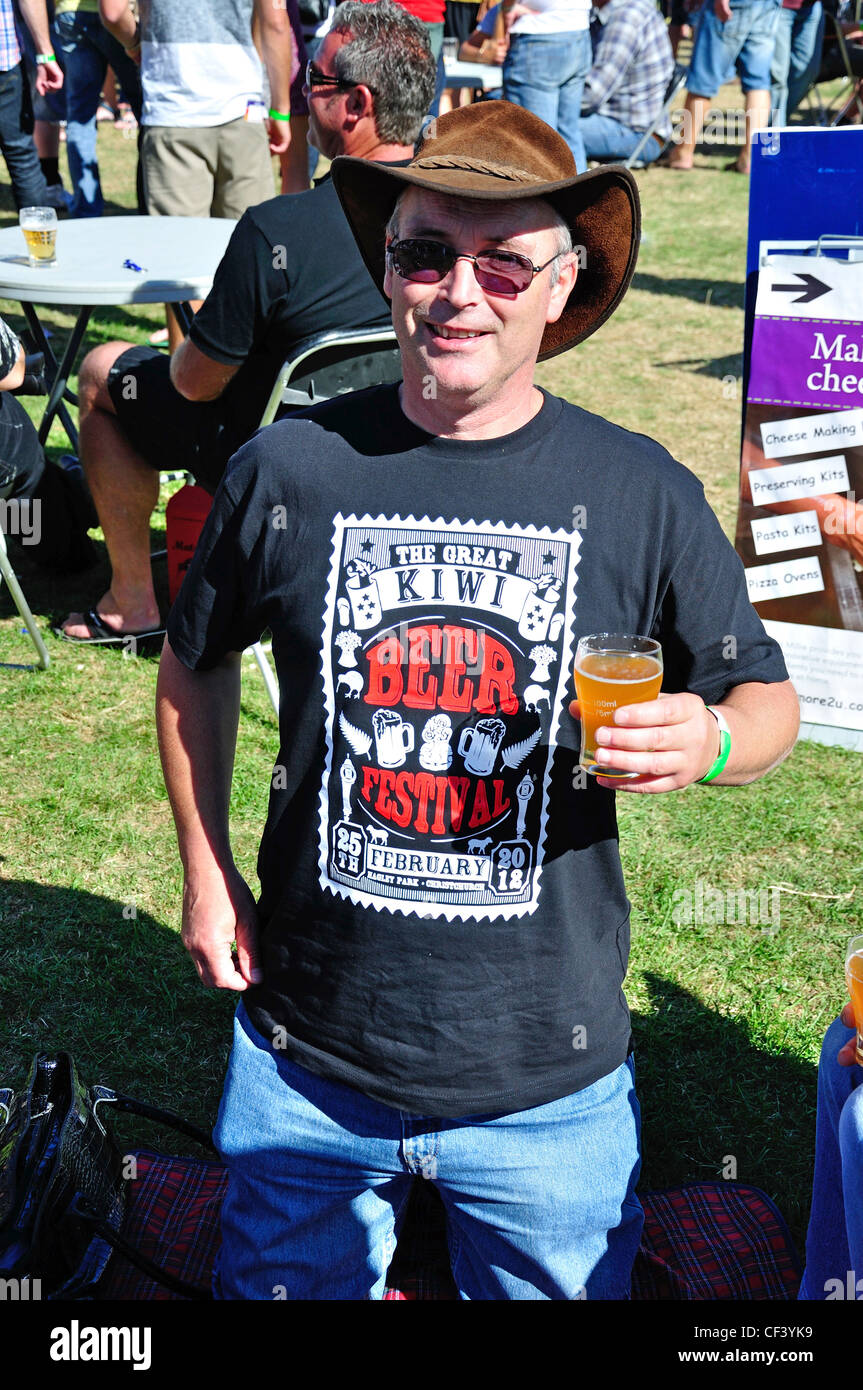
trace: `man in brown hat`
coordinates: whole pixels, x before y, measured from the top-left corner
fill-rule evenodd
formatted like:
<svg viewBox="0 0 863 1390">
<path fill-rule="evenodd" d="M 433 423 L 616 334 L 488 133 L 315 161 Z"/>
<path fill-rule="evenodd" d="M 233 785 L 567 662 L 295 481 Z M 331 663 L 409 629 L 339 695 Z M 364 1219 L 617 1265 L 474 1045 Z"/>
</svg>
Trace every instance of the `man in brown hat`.
<svg viewBox="0 0 863 1390">
<path fill-rule="evenodd" d="M 453 1275 L 463 1299 L 626 1298 L 643 1219 L 635 1191 L 640 1158 L 628 1012 L 622 989 L 628 954 L 628 908 L 617 850 L 613 778 L 579 774 L 577 725 L 569 713 L 573 654 L 579 636 L 596 632 L 651 634 L 663 644 L 665 693 L 600 729 L 598 763 L 635 773 L 625 790 L 660 793 L 706 779 L 734 785 L 755 779 L 786 756 L 797 731 L 797 705 L 780 655 L 749 604 L 740 566 L 693 477 L 660 448 L 534 386 L 534 365 L 588 336 L 616 307 L 632 274 L 639 230 L 636 184 L 615 167 L 577 176 L 568 146 L 536 116 L 492 101 L 445 115 L 406 168 L 336 159 L 332 178 L 367 265 L 392 306 L 405 380 L 333 400 L 259 434 L 234 457 L 169 625 L 159 684 L 160 745 L 186 873 L 183 938 L 206 985 L 243 991 L 216 1137 L 230 1172 L 217 1291 L 225 1298 L 379 1299 L 414 1175 L 433 1180 L 445 1205 Z M 262 890 L 257 907 L 231 856 L 227 816 L 238 703 L 239 652 L 270 626 L 282 693 L 279 752 L 258 866 Z"/>
</svg>

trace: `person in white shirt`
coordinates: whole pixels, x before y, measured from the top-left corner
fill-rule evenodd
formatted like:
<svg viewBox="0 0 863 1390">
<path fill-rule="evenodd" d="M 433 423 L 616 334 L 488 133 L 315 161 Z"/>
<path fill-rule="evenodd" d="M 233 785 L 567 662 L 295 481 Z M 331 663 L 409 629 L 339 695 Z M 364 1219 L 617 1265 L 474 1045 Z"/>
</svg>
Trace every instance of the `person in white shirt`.
<svg viewBox="0 0 863 1390">
<path fill-rule="evenodd" d="M 587 169 L 587 159 L 579 125 L 585 80 L 591 67 L 592 53 L 589 31 L 591 0 L 531 0 L 530 5 L 519 3 L 504 7 L 510 42 L 503 70 L 503 97 L 537 115 L 555 129 L 570 146 L 579 173 Z"/>
</svg>

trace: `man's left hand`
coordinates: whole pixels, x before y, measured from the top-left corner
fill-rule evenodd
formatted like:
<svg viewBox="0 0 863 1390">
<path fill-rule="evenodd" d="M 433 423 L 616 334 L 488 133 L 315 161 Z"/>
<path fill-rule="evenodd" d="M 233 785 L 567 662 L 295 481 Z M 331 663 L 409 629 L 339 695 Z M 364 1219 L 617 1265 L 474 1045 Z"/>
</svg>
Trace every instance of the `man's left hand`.
<svg viewBox="0 0 863 1390">
<path fill-rule="evenodd" d="M 703 777 L 718 757 L 720 739 L 717 722 L 699 696 L 689 693 L 661 694 L 657 700 L 620 707 L 615 713 L 615 724 L 599 726 L 596 736 L 597 762 L 638 774 L 637 780 L 595 776 L 599 785 L 618 791 L 655 793 L 681 789 Z M 570 712 L 576 719 L 581 714 L 577 700 L 570 703 Z"/>
</svg>

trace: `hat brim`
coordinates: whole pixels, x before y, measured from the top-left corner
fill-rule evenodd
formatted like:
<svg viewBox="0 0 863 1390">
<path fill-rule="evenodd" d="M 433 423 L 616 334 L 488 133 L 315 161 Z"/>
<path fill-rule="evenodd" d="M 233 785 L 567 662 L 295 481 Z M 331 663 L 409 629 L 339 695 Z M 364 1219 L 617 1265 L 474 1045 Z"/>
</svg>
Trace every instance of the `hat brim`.
<svg viewBox="0 0 863 1390">
<path fill-rule="evenodd" d="M 499 181 L 467 168 L 425 170 L 384 164 L 342 155 L 332 162 L 332 181 L 368 270 L 382 294 L 385 271 L 385 229 L 401 192 L 409 186 L 484 201 L 504 201 L 541 198 L 549 202 L 570 226 L 579 266 L 576 284 L 558 321 L 546 326 L 537 360 L 543 361 L 569 349 L 595 332 L 617 308 L 634 274 L 640 236 L 640 206 L 636 180 L 623 166 L 605 166 L 552 183 L 519 183 Z"/>
</svg>

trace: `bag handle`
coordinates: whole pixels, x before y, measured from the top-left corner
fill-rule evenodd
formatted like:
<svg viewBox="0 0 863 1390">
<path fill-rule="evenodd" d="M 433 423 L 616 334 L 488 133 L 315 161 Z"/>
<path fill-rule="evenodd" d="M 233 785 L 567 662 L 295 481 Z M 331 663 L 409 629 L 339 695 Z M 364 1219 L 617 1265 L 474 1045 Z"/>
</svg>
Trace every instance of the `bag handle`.
<svg viewBox="0 0 863 1390">
<path fill-rule="evenodd" d="M 94 1116 L 100 1103 L 112 1104 L 117 1110 L 161 1123 L 186 1135 L 214 1153 L 218 1153 L 209 1133 L 174 1113 L 138 1100 L 101 1085 L 96 1085 L 90 1088 Z"/>
</svg>

